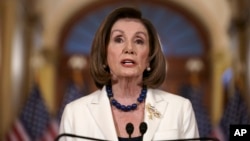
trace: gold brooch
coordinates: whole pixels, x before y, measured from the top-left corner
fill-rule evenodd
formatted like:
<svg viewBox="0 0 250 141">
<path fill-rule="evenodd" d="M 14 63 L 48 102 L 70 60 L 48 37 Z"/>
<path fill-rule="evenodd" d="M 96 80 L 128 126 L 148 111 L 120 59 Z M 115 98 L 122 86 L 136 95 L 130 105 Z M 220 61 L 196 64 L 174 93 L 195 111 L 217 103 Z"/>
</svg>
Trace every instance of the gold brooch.
<svg viewBox="0 0 250 141">
<path fill-rule="evenodd" d="M 146 109 L 149 114 L 148 116 L 150 117 L 148 118 L 152 120 L 155 116 L 155 118 L 161 118 L 162 115 L 161 114 L 156 108 L 149 103 L 146 104 Z"/>
</svg>

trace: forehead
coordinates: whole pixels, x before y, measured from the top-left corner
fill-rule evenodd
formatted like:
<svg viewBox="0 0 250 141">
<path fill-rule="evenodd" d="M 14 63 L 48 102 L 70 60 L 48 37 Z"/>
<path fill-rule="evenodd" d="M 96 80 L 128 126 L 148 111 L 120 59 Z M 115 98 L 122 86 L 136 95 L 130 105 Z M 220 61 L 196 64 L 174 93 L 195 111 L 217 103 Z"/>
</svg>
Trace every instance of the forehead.
<svg viewBox="0 0 250 141">
<path fill-rule="evenodd" d="M 130 18 L 122 18 L 124 19 L 120 19 L 116 21 L 113 25 L 111 29 L 111 31 L 119 29 L 129 30 L 133 30 L 134 32 L 134 30 L 143 32 L 147 33 L 147 30 L 143 23 L 138 19 Z"/>
</svg>

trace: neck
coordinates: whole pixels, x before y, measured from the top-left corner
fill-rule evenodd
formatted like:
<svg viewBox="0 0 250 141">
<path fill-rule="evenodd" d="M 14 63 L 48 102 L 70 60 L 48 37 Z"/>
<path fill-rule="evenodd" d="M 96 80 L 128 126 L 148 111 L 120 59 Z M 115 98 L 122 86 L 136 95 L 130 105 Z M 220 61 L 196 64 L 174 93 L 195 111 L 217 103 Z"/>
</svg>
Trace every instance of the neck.
<svg viewBox="0 0 250 141">
<path fill-rule="evenodd" d="M 142 76 L 134 77 L 121 77 L 113 76 L 112 79 L 112 87 L 114 95 L 125 96 L 138 96 L 139 92 L 140 93 L 142 86 Z"/>
<path fill-rule="evenodd" d="M 112 88 L 114 96 L 116 97 L 127 98 L 134 97 L 138 97 L 139 93 L 140 94 L 142 87 L 140 84 L 133 82 L 120 82 L 118 83 L 112 84 Z"/>
<path fill-rule="evenodd" d="M 134 100 L 136 102 L 132 102 L 133 100 L 134 99 L 135 99 L 135 95 L 123 96 L 125 95 L 119 95 L 115 96 L 112 89 L 112 88 L 113 87 L 108 85 L 106 88 L 107 94 L 109 98 L 112 105 L 118 109 L 122 111 L 127 112 L 132 110 L 136 110 L 138 106 L 138 104 L 139 104 L 145 101 L 147 91 L 146 87 L 144 87 L 142 88 L 140 93 L 138 97 L 137 96 L 136 100 Z M 121 102 L 122 100 L 122 104 Z"/>
</svg>

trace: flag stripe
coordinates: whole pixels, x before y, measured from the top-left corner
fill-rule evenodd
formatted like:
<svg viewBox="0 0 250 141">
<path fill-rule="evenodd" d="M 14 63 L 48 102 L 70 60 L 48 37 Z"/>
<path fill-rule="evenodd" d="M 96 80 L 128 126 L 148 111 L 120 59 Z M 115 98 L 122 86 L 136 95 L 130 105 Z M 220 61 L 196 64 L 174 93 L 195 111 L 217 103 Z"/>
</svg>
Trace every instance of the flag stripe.
<svg viewBox="0 0 250 141">
<path fill-rule="evenodd" d="M 13 125 L 8 133 L 5 138 L 5 140 L 10 141 L 40 141 L 53 141 L 56 136 L 58 131 L 56 130 L 59 130 L 53 127 L 56 126 L 51 124 L 57 119 L 52 120 L 54 119 L 51 117 L 43 99 L 39 89 L 37 85 L 34 85 L 31 91 L 30 95 L 27 100 L 18 118 L 14 121 Z"/>
<path fill-rule="evenodd" d="M 56 137 L 58 133 L 58 126 L 56 122 L 54 121 L 52 121 L 49 126 L 47 131 L 41 140 L 42 141 L 54 141 L 54 140 Z"/>
<path fill-rule="evenodd" d="M 54 138 L 58 135 L 59 130 L 59 126 L 57 122 L 55 121 L 54 121 L 50 124 L 50 128 L 49 129 L 51 133 Z"/>
<path fill-rule="evenodd" d="M 7 141 L 18 141 L 18 140 L 15 135 L 14 133 L 11 133 L 9 136 L 8 134 Z"/>
<path fill-rule="evenodd" d="M 25 140 L 25 141 L 29 141 L 30 140 L 27 134 L 19 120 L 16 120 L 15 123 L 16 126 L 14 128 L 15 131 L 14 131 L 20 141 Z"/>
<path fill-rule="evenodd" d="M 12 127 L 10 132 L 6 135 L 6 139 L 4 140 L 9 141 L 30 141 L 30 140 L 27 133 L 26 134 L 25 130 L 19 120 L 18 119 L 16 120 L 15 121 Z"/>
</svg>

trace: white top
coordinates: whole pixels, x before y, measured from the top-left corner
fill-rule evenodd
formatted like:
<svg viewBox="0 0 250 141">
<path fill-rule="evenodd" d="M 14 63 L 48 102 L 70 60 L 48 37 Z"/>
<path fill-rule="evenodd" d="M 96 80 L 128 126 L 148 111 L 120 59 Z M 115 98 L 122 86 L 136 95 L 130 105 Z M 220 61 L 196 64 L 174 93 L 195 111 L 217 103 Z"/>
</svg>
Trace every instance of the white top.
<svg viewBox="0 0 250 141">
<path fill-rule="evenodd" d="M 145 108 L 144 120 L 147 124 L 148 128 L 143 138 L 143 141 L 162 140 L 193 138 L 199 137 L 199 134 L 197 126 L 195 117 L 192 106 L 189 100 L 177 95 L 172 94 L 161 90 L 153 89 L 148 89 L 146 98 L 145 105 L 151 105 L 153 107 L 150 109 Z M 84 97 L 78 99 L 70 103 L 65 107 L 60 126 L 60 134 L 65 133 L 75 134 L 76 135 L 100 139 L 114 141 L 118 141 L 117 135 L 112 114 L 110 102 L 107 95 L 105 86 L 100 90 L 98 90 Z M 69 137 L 61 137 L 60 141 L 66 140 L 68 141 L 75 140 L 83 141 L 84 139 L 75 138 Z M 162 116 L 160 117 L 154 116 L 152 115 L 158 113 Z M 156 111 L 150 114 L 151 109 L 156 109 Z"/>
</svg>

